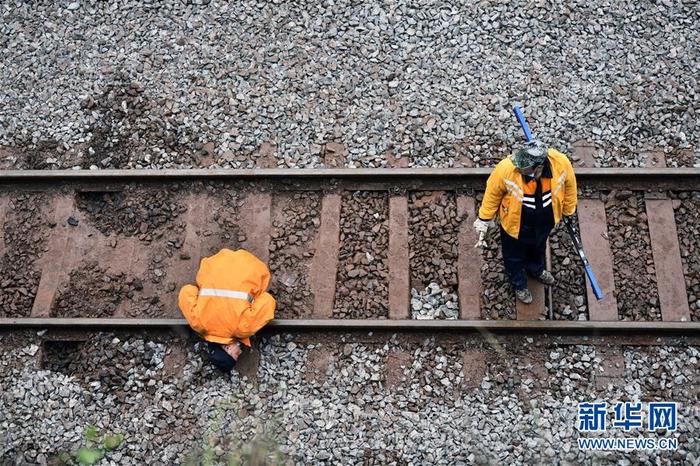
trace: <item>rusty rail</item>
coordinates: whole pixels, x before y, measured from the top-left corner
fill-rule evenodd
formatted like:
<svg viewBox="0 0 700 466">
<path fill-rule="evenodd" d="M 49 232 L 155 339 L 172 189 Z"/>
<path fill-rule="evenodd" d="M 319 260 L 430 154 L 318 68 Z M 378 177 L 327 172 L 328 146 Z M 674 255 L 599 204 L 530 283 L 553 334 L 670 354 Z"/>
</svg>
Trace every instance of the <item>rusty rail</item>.
<svg viewBox="0 0 700 466">
<path fill-rule="evenodd" d="M 119 190 L 130 183 L 149 184 L 171 183 L 181 186 L 182 182 L 203 181 L 243 181 L 282 190 L 324 189 L 320 237 L 336 238 L 337 234 L 331 227 L 335 225 L 340 207 L 329 203 L 339 190 L 360 189 L 388 190 L 391 196 L 390 269 L 392 280 L 389 320 L 351 320 L 329 319 L 333 303 L 333 279 L 316 291 L 315 320 L 274 320 L 269 327 L 275 330 L 322 330 L 473 331 L 509 332 L 524 331 L 541 332 L 696 333 L 700 330 L 700 322 L 691 322 L 688 311 L 676 311 L 685 296 L 684 283 L 666 279 L 678 275 L 680 257 L 677 244 L 661 247 L 672 260 L 658 271 L 663 315 L 663 322 L 642 322 L 614 321 L 618 311 L 615 303 L 597 302 L 589 298 L 589 321 L 542 321 L 535 313 L 518 315 L 519 320 L 473 320 L 480 316 L 479 297 L 481 283 L 478 274 L 477 257 L 472 257 L 474 239 L 470 237 L 469 221 L 457 234 L 460 245 L 459 278 L 460 320 L 435 321 L 407 320 L 409 280 L 406 269 L 409 244 L 406 234 L 406 190 L 415 189 L 458 191 L 457 206 L 461 216 L 468 218 L 475 216 L 474 192 L 465 195 L 464 190 L 481 191 L 492 168 L 422 168 L 390 169 L 212 169 L 126 170 L 0 170 L 0 190 L 7 192 L 17 189 L 54 189 L 61 187 L 99 191 L 113 189 Z M 120 328 L 125 329 L 183 327 L 187 323 L 182 319 L 48 318 L 50 307 L 59 287 L 74 264 L 68 260 L 67 266 L 56 266 L 66 254 L 66 243 L 57 240 L 74 237 L 82 227 L 70 227 L 61 224 L 53 230 L 49 264 L 40 284 L 42 301 L 35 305 L 29 318 L 0 318 L 0 329 L 19 328 Z M 700 190 L 700 168 L 596 168 L 578 167 L 576 173 L 581 186 L 608 190 L 618 183 L 628 189 L 650 191 Z M 587 218 L 592 203 L 600 211 L 603 205 L 599 199 L 581 200 L 579 212 L 583 219 L 582 237 L 594 263 L 596 258 L 610 256 L 609 252 L 596 253 L 596 246 L 607 244 L 600 232 L 605 230 L 605 218 Z M 270 218 L 268 213 L 259 228 L 247 232 L 249 238 L 260 241 L 247 247 L 261 257 L 267 257 Z M 320 257 L 315 265 L 319 276 L 336 277 L 325 272 L 333 267 L 339 247 L 335 242 L 324 252 L 329 258 Z M 63 221 L 74 209 L 73 200 L 67 195 L 51 208 Z M 654 205 L 668 224 L 673 218 L 669 200 L 664 200 L 665 211 Z M 125 257 L 139 256 L 138 250 L 129 250 L 127 243 L 124 251 L 114 250 Z M 196 265 L 199 249 L 191 248 L 195 251 L 190 262 L 176 265 L 181 270 L 187 264 Z M 184 247 L 198 241 L 195 231 L 189 231 Z M 608 295 L 612 296 L 613 276 L 608 273 Z M 270 206 L 270 196 L 266 195 L 264 202 L 259 200 L 254 204 Z M 75 262 L 87 252 L 80 249 L 71 260 Z M 668 232 L 668 227 L 662 225 L 651 233 Z M 604 270 L 603 265 L 595 263 L 598 270 Z M 187 215 L 196 218 L 197 211 Z"/>
<path fill-rule="evenodd" d="M 517 332 L 558 333 L 575 333 L 592 334 L 601 333 L 648 334 L 664 333 L 700 335 L 700 322 L 632 321 L 536 321 L 514 320 L 425 320 L 391 319 L 277 319 L 270 322 L 266 328 L 276 332 L 293 331 L 311 331 L 318 330 L 340 332 L 355 330 L 376 331 L 443 331 L 513 333 Z M 89 330 L 98 329 L 134 331 L 152 329 L 187 329 L 189 324 L 183 319 L 78 318 L 0 318 L 0 330 L 23 328 L 74 330 Z"/>
<path fill-rule="evenodd" d="M 464 178 L 474 178 L 481 179 L 487 177 L 494 168 L 480 167 L 478 168 L 340 168 L 288 169 L 284 168 L 258 169 L 116 169 L 90 170 L 0 170 L 0 182 L 55 180 L 85 181 L 94 180 L 117 180 L 128 181 L 147 180 L 232 179 L 263 179 L 298 178 L 379 179 L 385 178 L 398 179 L 409 177 L 434 177 L 455 179 Z M 651 178 L 695 179 L 700 178 L 700 168 L 600 168 L 576 167 L 577 178 L 584 179 L 600 178 L 609 179 L 625 179 L 641 177 L 647 180 Z"/>
</svg>

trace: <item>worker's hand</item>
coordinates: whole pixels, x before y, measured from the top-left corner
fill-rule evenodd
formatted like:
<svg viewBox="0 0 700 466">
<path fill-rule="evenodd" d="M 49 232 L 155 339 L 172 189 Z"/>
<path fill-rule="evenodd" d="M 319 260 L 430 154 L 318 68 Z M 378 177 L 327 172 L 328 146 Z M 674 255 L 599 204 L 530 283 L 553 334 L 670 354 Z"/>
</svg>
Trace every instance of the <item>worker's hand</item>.
<svg viewBox="0 0 700 466">
<path fill-rule="evenodd" d="M 486 247 L 487 245 L 485 239 L 486 235 L 491 227 L 493 227 L 493 221 L 485 221 L 477 218 L 473 225 L 475 230 L 478 235 L 478 240 L 474 247 Z"/>
<path fill-rule="evenodd" d="M 488 221 L 482 220 L 478 217 L 474 222 L 473 226 L 474 226 L 475 231 L 479 234 L 483 234 L 485 235 L 494 225 L 493 221 Z"/>
<path fill-rule="evenodd" d="M 240 355 L 242 351 L 240 342 L 235 342 L 235 343 L 228 345 L 222 345 L 223 348 L 226 352 L 230 356 L 235 360 L 237 361 L 237 360 Z"/>
</svg>

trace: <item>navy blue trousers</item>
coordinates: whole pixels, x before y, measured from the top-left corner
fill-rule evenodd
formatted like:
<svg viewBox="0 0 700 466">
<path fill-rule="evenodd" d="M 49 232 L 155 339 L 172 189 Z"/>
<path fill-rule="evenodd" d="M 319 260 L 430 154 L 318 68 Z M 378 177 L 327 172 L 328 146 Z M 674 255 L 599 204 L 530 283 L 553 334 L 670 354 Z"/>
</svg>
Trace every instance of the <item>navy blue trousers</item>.
<svg viewBox="0 0 700 466">
<path fill-rule="evenodd" d="M 516 290 L 527 289 L 527 277 L 526 273 L 534 277 L 538 277 L 545 269 L 545 257 L 548 234 L 530 241 L 526 241 L 515 239 L 508 235 L 503 228 L 500 228 L 500 233 L 502 248 L 502 252 L 507 278 Z"/>
</svg>

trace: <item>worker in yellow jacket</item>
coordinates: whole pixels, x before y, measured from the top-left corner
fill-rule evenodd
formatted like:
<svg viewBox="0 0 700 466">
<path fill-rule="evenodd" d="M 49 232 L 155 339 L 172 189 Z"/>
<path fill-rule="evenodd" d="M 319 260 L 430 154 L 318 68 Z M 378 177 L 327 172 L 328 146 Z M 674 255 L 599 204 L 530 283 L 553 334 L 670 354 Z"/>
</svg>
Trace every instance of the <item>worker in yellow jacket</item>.
<svg viewBox="0 0 700 466">
<path fill-rule="evenodd" d="M 270 273 L 266 265 L 251 253 L 242 249 L 235 250 L 223 249 L 215 255 L 202 259 L 196 279 L 197 285 L 186 285 L 180 290 L 178 302 L 181 311 L 192 328 L 208 342 L 210 359 L 218 367 L 227 372 L 233 368 L 241 352 L 241 344 L 250 346 L 250 337 L 273 319 L 276 302 L 272 296 L 266 291 L 270 281 Z"/>
<path fill-rule="evenodd" d="M 487 180 L 486 191 L 474 227 L 479 237 L 479 241 L 476 246 L 485 246 L 484 238 L 489 229 L 494 226 L 494 219 L 498 214 L 500 221 L 500 234 L 506 275 L 516 291 L 516 298 L 525 303 L 532 303 L 532 295 L 527 286 L 526 272 L 548 286 L 555 285 L 555 279 L 549 271 L 545 270 L 545 255 L 547 239 L 553 227 L 565 216 L 570 216 L 575 213 L 577 202 L 577 185 L 572 165 L 565 155 L 535 140 L 499 162 Z"/>
</svg>

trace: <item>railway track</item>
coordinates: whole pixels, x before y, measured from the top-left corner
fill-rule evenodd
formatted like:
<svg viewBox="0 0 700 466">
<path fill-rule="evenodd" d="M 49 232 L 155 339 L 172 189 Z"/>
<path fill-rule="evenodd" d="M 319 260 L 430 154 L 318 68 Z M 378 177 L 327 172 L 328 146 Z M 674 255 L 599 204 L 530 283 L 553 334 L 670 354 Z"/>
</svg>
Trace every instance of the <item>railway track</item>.
<svg viewBox="0 0 700 466">
<path fill-rule="evenodd" d="M 550 290 L 531 282 L 535 301 L 525 306 L 501 293 L 502 315 L 494 315 L 487 289 L 508 287 L 488 268 L 499 262 L 472 247 L 476 241 L 471 227 L 489 169 L 448 169 L 200 170 L 4 171 L 0 176 L 0 225 L 5 233 L 0 244 L 4 280 L 0 284 L 0 327 L 139 328 L 184 326 L 175 302 L 180 285 L 193 282 L 200 258 L 225 247 L 245 247 L 270 264 L 274 278 L 272 291 L 278 299 L 280 319 L 272 323 L 271 329 L 308 329 L 465 330 L 602 333 L 697 333 L 700 329 L 700 312 L 690 302 L 695 278 L 683 272 L 688 253 L 682 251 L 674 209 L 679 207 L 678 195 L 690 196 L 700 188 L 700 169 L 664 169 L 663 158 L 656 154 L 656 167 L 621 169 L 576 168 L 581 192 L 578 217 L 583 242 L 606 297 L 597 302 L 569 252 L 549 254 L 550 266 L 576 270 L 574 282 L 563 287 L 585 289 L 585 295 L 575 300 L 580 312 L 566 313 L 567 289 Z M 636 303 L 618 288 L 625 285 L 624 260 L 616 264 L 619 245 L 611 241 L 610 213 L 616 211 L 602 199 L 638 199 L 643 207 L 648 260 L 645 268 L 655 301 Z M 414 320 L 411 315 L 416 293 L 433 282 L 455 297 L 456 320 Z M 649 318 L 630 318 L 624 309 L 645 307 L 640 314 Z"/>
</svg>

